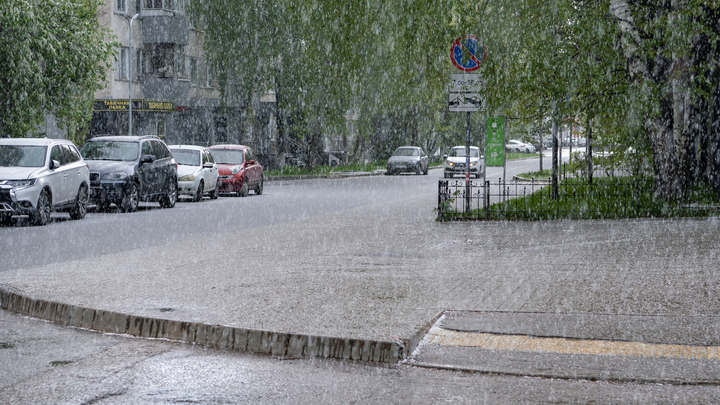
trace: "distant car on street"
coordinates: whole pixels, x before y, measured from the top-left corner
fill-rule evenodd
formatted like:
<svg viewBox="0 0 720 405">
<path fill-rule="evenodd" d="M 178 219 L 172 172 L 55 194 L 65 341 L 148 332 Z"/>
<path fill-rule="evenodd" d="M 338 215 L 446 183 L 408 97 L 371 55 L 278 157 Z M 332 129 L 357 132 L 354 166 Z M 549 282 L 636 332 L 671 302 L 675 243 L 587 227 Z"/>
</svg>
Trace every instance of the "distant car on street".
<svg viewBox="0 0 720 405">
<path fill-rule="evenodd" d="M 189 195 L 196 202 L 202 201 L 203 196 L 206 194 L 212 199 L 217 199 L 219 194 L 220 184 L 219 173 L 218 168 L 209 149 L 205 147 L 190 145 L 171 145 L 169 148 L 173 155 L 178 165 L 178 195 Z"/>
<path fill-rule="evenodd" d="M 254 153 L 250 147 L 242 145 L 223 144 L 211 146 L 209 149 L 218 167 L 221 184 L 220 185 L 219 194 L 232 195 L 243 197 L 248 196 L 249 190 L 253 190 L 255 195 L 262 195 L 264 184 L 264 177 L 263 168 L 257 160 Z"/>
<path fill-rule="evenodd" d="M 403 172 L 412 172 L 416 174 L 422 174 L 427 175 L 429 168 L 429 158 L 422 149 L 422 148 L 414 146 L 403 146 L 396 149 L 388 160 L 386 174 L 391 175 Z"/>
<path fill-rule="evenodd" d="M 456 175 L 464 175 L 466 172 L 466 146 L 457 146 L 452 148 L 450 152 L 446 157 L 444 164 L 444 178 L 452 178 Z M 485 164 L 484 157 L 480 155 L 480 151 L 478 147 L 472 145 L 470 148 L 469 160 L 470 166 L 470 175 L 479 178 L 484 174 L 485 168 Z"/>
<path fill-rule="evenodd" d="M 511 153 L 535 153 L 535 148 L 533 145 L 517 140 L 510 140 L 506 142 L 505 149 Z"/>
<path fill-rule="evenodd" d="M 51 211 L 68 211 L 71 219 L 81 219 L 85 217 L 88 200 L 88 191 L 90 182 L 88 167 L 77 148 L 71 141 L 62 139 L 12 138 L 2 138 L 0 142 L 0 223 L 7 225 L 11 223 L 13 217 L 28 216 L 32 225 L 44 225 L 49 222 Z"/>
<path fill-rule="evenodd" d="M 158 201 L 163 208 L 172 208 L 176 205 L 178 190 L 177 164 L 166 144 L 156 136 L 104 136 L 90 139 L 81 147 L 81 153 L 88 164 L 90 171 L 91 188 L 90 201 L 96 205 L 100 211 L 107 211 L 113 203 L 123 212 L 133 212 L 137 210 L 140 201 Z"/>
</svg>

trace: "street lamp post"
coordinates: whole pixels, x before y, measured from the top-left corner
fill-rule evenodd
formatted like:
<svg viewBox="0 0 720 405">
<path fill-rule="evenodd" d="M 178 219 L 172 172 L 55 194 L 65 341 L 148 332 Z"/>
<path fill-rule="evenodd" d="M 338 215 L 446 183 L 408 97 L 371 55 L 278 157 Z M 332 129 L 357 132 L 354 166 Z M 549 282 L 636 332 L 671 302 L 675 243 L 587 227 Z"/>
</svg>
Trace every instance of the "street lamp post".
<svg viewBox="0 0 720 405">
<path fill-rule="evenodd" d="M 129 96 L 129 101 L 128 105 L 129 111 L 129 128 L 128 132 L 129 136 L 132 136 L 132 68 L 133 64 L 132 59 L 132 28 L 134 20 L 140 16 L 139 12 L 130 18 L 129 25 L 129 59 L 128 57 L 129 64 L 128 68 Z"/>
</svg>

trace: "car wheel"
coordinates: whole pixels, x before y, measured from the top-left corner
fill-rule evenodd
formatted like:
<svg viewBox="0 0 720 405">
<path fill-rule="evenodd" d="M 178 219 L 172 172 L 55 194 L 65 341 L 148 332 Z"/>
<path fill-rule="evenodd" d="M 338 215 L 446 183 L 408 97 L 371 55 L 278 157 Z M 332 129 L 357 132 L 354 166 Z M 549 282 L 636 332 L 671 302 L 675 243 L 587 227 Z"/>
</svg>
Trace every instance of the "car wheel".
<svg viewBox="0 0 720 405">
<path fill-rule="evenodd" d="M 254 189 L 255 195 L 260 195 L 263 193 L 264 181 L 264 177 L 262 174 L 261 177 L 260 181 L 258 185 L 255 189 L 255 191 Z"/>
<path fill-rule="evenodd" d="M 203 196 L 204 192 L 204 183 L 205 182 L 201 181 L 198 186 L 194 200 L 195 202 L 199 202 L 202 201 Z"/>
<path fill-rule="evenodd" d="M 452 174 L 449 174 L 450 179 L 451 178 L 454 178 L 454 174 L 450 173 Z"/>
<path fill-rule="evenodd" d="M 51 195 L 47 190 L 43 190 L 40 195 L 38 199 L 36 210 L 31 216 L 31 221 L 33 225 L 45 225 L 49 222 L 51 209 Z"/>
<path fill-rule="evenodd" d="M 134 212 L 137 210 L 139 203 L 139 192 L 138 185 L 133 181 L 123 196 L 121 204 L 120 203 L 120 208 L 122 212 Z"/>
<path fill-rule="evenodd" d="M 423 175 L 427 175 L 429 170 L 429 167 L 426 167 L 424 171 L 423 169 Z"/>
<path fill-rule="evenodd" d="M 87 185 L 81 185 L 78 192 L 75 205 L 70 212 L 70 218 L 74 220 L 83 219 L 87 212 L 87 205 L 89 196 L 88 189 Z"/>
<path fill-rule="evenodd" d="M 420 165 L 417 165 L 415 169 L 415 173 L 416 175 L 420 175 L 422 171 Z"/>
<path fill-rule="evenodd" d="M 210 194 L 210 198 L 214 200 L 217 199 L 218 199 L 219 195 L 220 184 L 221 184 L 220 180 L 218 178 L 215 188 Z"/>
<path fill-rule="evenodd" d="M 241 188 L 238 193 L 238 196 L 242 197 L 246 197 L 248 194 L 249 187 L 248 184 L 248 180 L 246 176 L 243 180 L 243 184 L 242 184 Z"/>
<path fill-rule="evenodd" d="M 520 153 L 519 149 L 513 149 L 512 148 L 511 153 Z"/>
<path fill-rule="evenodd" d="M 177 199 L 177 191 L 178 193 L 177 184 L 177 179 L 171 178 L 167 186 L 167 190 L 165 194 L 160 200 L 160 204 L 162 208 L 172 208 L 175 206 Z"/>
</svg>

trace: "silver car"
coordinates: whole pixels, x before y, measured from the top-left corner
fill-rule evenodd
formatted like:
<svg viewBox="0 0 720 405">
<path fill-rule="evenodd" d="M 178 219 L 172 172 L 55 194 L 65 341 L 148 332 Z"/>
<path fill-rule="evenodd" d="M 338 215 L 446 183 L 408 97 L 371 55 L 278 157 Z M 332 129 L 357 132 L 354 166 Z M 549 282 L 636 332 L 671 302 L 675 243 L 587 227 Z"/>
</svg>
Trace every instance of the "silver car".
<svg viewBox="0 0 720 405">
<path fill-rule="evenodd" d="M 196 202 L 201 201 L 206 193 L 212 199 L 217 199 L 219 194 L 220 182 L 218 168 L 214 161 L 209 149 L 205 147 L 189 145 L 171 145 L 169 148 L 173 155 L 178 165 L 178 195 L 190 195 Z"/>
<path fill-rule="evenodd" d="M 420 147 L 408 146 L 403 146 L 396 149 L 388 161 L 386 174 L 390 175 L 402 172 L 413 172 L 417 174 L 421 173 L 427 176 L 429 161 L 428 157 Z"/>
<path fill-rule="evenodd" d="M 457 146 L 452 148 L 450 152 L 446 157 L 444 164 L 444 178 L 452 178 L 456 175 L 464 175 L 466 172 L 466 146 Z M 479 148 L 471 145 L 469 155 L 470 175 L 479 178 L 484 175 L 485 169 L 485 164 L 484 157 L 481 156 Z"/>
<path fill-rule="evenodd" d="M 33 225 L 44 225 L 48 223 L 52 211 L 68 211 L 72 220 L 85 218 L 89 193 L 89 170 L 77 148 L 71 141 L 62 139 L 12 138 L 0 139 L 0 222 L 5 225 L 9 224 L 14 216 L 28 216 Z"/>
</svg>

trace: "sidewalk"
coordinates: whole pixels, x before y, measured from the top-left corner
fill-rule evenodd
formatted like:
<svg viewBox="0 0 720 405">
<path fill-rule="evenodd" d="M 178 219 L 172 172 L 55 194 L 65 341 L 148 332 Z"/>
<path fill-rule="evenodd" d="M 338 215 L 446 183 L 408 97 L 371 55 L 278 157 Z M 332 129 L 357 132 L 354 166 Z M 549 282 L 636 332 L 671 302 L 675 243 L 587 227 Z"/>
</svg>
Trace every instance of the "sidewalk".
<svg viewBox="0 0 720 405">
<path fill-rule="evenodd" d="M 136 249 L 132 254 L 110 255 L 31 269 L 20 269 L 0 274 L 0 298 L 2 308 L 40 318 L 106 332 L 185 341 L 232 350 L 244 350 L 283 357 L 312 356 L 392 363 L 407 359 L 439 317 L 447 310 L 481 311 L 494 313 L 587 314 L 626 315 L 653 317 L 713 317 L 720 313 L 719 282 L 720 223 L 719 219 L 525 222 L 435 223 L 435 192 L 423 196 L 254 230 L 252 239 L 241 231 L 205 238 L 201 252 L 189 252 L 186 240 L 162 247 Z M 669 329 L 696 345 L 716 346 L 717 322 L 706 327 L 668 324 Z M 224 249 L 224 240 L 244 240 L 244 251 Z M 536 334 L 534 330 L 504 330 L 501 334 Z M 662 367 L 668 359 L 652 358 L 647 361 Z M 663 344 L 669 333 L 655 333 Z"/>
</svg>

